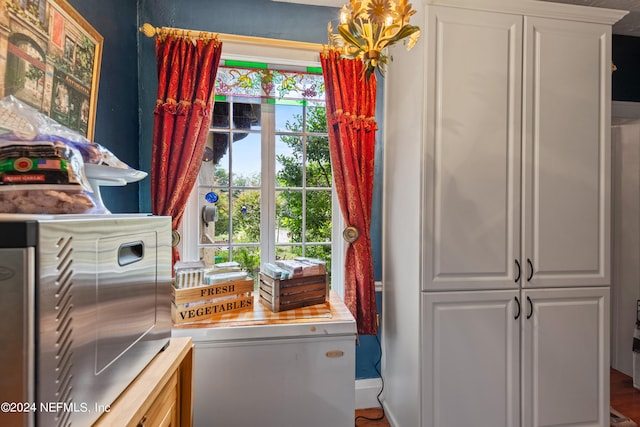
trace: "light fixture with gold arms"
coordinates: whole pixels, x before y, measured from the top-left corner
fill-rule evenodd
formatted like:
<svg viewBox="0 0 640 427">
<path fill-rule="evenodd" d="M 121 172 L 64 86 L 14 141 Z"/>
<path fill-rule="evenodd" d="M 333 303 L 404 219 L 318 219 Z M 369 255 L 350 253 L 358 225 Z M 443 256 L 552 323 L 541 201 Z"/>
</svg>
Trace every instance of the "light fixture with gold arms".
<svg viewBox="0 0 640 427">
<path fill-rule="evenodd" d="M 344 5 L 341 10 L 340 24 L 337 29 L 338 33 L 334 35 L 331 21 L 328 25 L 329 39 L 329 46 L 342 49 L 345 56 L 362 58 L 367 78 L 377 69 L 382 75 L 389 58 L 385 49 L 403 39 L 409 50 L 414 46 L 420 35 L 420 28 L 409 24 L 410 17 L 416 13 L 411 4 L 404 0 L 350 0 L 349 4 Z"/>
</svg>

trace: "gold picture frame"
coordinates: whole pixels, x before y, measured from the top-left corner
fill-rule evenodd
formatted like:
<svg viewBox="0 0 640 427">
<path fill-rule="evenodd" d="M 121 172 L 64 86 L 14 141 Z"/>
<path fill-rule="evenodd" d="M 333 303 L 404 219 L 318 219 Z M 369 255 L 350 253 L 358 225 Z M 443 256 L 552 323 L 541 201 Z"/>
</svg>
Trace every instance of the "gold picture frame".
<svg viewBox="0 0 640 427">
<path fill-rule="evenodd" d="M 11 95 L 32 106 L 61 124 L 93 141 L 103 38 L 66 0 L 0 0 L 0 98 Z"/>
</svg>

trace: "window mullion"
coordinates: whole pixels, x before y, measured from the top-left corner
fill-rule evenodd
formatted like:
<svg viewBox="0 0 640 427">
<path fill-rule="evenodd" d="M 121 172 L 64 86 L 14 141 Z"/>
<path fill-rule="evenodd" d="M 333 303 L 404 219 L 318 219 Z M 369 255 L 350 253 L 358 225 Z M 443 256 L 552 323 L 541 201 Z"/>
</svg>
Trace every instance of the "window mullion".
<svg viewBox="0 0 640 427">
<path fill-rule="evenodd" d="M 274 104 L 268 103 L 263 103 L 261 110 L 261 120 L 262 126 L 261 131 L 262 161 L 261 192 L 261 262 L 275 262 L 275 241 L 274 230 L 276 230 L 275 159 L 275 111 Z"/>
<path fill-rule="evenodd" d="M 307 116 L 307 108 L 303 106 L 302 121 L 302 134 L 301 138 L 303 146 L 302 167 L 302 213 L 303 211 L 302 220 L 302 231 L 301 235 L 302 247 L 302 252 L 303 256 L 306 256 L 306 238 L 307 234 L 306 229 L 307 217 L 306 213 L 307 197 L 307 167 L 306 169 L 307 161 L 307 122 L 306 124 Z"/>
</svg>

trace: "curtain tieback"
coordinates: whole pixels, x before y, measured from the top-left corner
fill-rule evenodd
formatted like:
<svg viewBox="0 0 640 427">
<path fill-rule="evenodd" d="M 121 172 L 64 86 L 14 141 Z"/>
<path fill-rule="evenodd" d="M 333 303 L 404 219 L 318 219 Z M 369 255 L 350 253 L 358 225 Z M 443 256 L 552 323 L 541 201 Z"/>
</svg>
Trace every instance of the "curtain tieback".
<svg viewBox="0 0 640 427">
<path fill-rule="evenodd" d="M 172 236 L 172 241 L 171 243 L 172 247 L 177 247 L 180 242 L 181 238 L 181 237 L 180 233 L 176 230 L 172 230 L 171 238 Z"/>
<path fill-rule="evenodd" d="M 359 237 L 359 233 L 358 229 L 354 226 L 347 226 L 343 231 L 343 238 L 346 242 L 350 243 L 354 243 Z"/>
</svg>

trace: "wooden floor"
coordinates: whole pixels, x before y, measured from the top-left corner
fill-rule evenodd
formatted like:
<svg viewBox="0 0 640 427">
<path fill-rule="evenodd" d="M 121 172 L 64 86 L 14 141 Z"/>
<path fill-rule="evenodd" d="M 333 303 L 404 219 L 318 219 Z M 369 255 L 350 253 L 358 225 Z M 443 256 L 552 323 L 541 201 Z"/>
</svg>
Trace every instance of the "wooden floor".
<svg viewBox="0 0 640 427">
<path fill-rule="evenodd" d="M 370 409 L 366 409 L 356 410 L 355 427 L 390 427 L 389 423 L 386 419 L 386 417 L 384 417 L 380 420 L 377 419 L 383 416 L 381 409 L 377 408 Z"/>
<path fill-rule="evenodd" d="M 612 368 L 610 376 L 611 402 L 611 407 L 617 411 L 628 417 L 640 425 L 640 390 L 638 390 L 633 387 L 632 378 Z"/>
<path fill-rule="evenodd" d="M 630 418 L 640 426 L 640 391 L 634 388 L 632 382 L 632 378 L 616 370 L 611 369 L 610 381 L 611 407 L 620 413 Z M 378 418 L 382 416 L 382 410 L 378 408 L 356 410 L 355 427 L 391 427 L 386 418 L 376 421 L 370 421 L 362 417 L 373 419 Z"/>
</svg>

